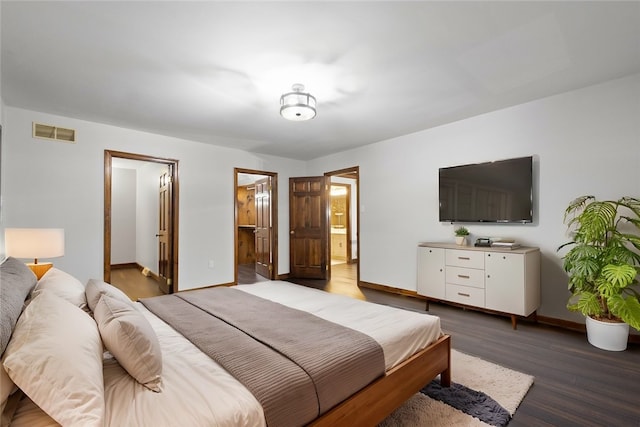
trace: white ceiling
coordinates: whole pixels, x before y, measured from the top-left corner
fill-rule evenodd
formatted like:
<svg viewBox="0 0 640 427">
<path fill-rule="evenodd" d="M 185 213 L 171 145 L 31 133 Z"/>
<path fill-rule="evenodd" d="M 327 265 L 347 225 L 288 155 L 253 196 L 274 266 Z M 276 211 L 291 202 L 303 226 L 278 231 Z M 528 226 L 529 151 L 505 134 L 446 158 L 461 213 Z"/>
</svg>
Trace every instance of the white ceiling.
<svg viewBox="0 0 640 427">
<path fill-rule="evenodd" d="M 573 89 L 640 72 L 640 2 L 587 1 L 539 2 L 458 2 L 305 2 L 196 2 L 174 1 L 143 2 L 47 1 L 1 1 L 2 97 L 7 105 L 137 129 L 256 152 L 305 160 L 406 134 Z M 295 83 L 301 83 L 318 99 L 318 117 L 308 122 L 288 122 L 279 116 L 279 97 Z"/>
</svg>

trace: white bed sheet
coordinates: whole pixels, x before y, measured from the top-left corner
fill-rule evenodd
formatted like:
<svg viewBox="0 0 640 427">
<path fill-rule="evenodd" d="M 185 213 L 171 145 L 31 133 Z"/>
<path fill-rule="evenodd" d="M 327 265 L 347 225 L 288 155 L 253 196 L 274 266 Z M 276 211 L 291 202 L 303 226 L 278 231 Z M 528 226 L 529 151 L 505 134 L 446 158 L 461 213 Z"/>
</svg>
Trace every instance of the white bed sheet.
<svg viewBox="0 0 640 427">
<path fill-rule="evenodd" d="M 202 425 L 226 427 L 250 426 L 263 427 L 265 423 L 262 407 L 252 394 L 239 382 L 185 338 L 149 311 L 141 303 L 135 304 L 149 321 L 156 332 L 163 352 L 163 392 L 153 393 L 138 383 L 113 359 L 106 359 L 104 366 L 106 413 L 105 426 L 193 426 Z M 280 281 L 271 281 L 248 285 L 238 285 L 238 289 L 287 306 L 309 312 L 319 317 L 364 333 L 376 340 L 383 348 L 387 370 L 438 339 L 441 334 L 440 321 L 438 317 L 365 302 L 351 298 Z M 51 426 L 57 424 L 30 401 L 26 400 L 12 422 L 12 427 Z"/>
<path fill-rule="evenodd" d="M 439 317 L 422 313 L 418 313 L 363 301 L 346 296 L 335 294 L 282 281 L 270 281 L 249 285 L 239 285 L 235 288 L 284 305 L 311 313 L 321 318 L 361 332 L 369 336 L 379 343 L 384 351 L 386 370 L 390 369 L 420 350 L 437 340 L 442 334 Z"/>
</svg>

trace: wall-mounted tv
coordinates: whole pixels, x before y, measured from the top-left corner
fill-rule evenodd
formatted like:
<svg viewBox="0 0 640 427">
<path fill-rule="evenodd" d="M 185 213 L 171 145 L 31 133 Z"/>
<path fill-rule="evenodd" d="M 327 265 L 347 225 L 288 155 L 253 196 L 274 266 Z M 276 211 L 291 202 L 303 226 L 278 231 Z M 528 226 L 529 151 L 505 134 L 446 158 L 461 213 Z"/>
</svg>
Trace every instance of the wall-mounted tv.
<svg viewBox="0 0 640 427">
<path fill-rule="evenodd" d="M 439 221 L 444 222 L 483 222 L 506 223 L 532 223 L 533 215 L 532 170 L 533 160 L 530 156 L 497 161 L 440 168 L 439 173 Z"/>
</svg>

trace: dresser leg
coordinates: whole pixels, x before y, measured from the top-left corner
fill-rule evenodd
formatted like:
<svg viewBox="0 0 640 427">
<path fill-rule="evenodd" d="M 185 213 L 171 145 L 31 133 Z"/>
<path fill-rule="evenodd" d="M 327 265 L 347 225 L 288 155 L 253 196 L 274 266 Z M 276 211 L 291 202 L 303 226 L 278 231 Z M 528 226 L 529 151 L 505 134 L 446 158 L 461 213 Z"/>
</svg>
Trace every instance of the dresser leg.
<svg viewBox="0 0 640 427">
<path fill-rule="evenodd" d="M 512 314 L 511 317 L 512 328 L 515 330 L 517 329 L 517 318 L 516 316 Z"/>
</svg>

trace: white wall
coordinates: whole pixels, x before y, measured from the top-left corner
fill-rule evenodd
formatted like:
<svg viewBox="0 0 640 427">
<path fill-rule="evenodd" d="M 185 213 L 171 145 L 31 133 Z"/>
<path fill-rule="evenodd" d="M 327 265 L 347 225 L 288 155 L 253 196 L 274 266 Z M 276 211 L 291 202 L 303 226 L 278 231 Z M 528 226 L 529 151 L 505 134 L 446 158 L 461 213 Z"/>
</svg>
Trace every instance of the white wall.
<svg viewBox="0 0 640 427">
<path fill-rule="evenodd" d="M 278 172 L 279 192 L 279 258 L 278 275 L 289 272 L 288 207 L 288 177 L 306 175 L 306 163 L 299 161 L 269 156 L 260 156 L 237 150 L 63 117 L 6 106 L 3 142 L 2 174 L 4 227 L 60 227 L 65 229 L 65 257 L 54 260 L 55 265 L 84 281 L 92 277 L 101 278 L 103 258 L 103 176 L 104 150 L 108 149 L 178 160 L 180 192 L 179 249 L 179 290 L 209 285 L 232 282 L 234 273 L 233 216 L 234 167 Z M 77 129 L 77 144 L 72 144 L 31 138 L 32 120 Z M 208 260 L 214 260 L 214 269 L 208 268 Z"/>
<path fill-rule="evenodd" d="M 124 264 L 136 262 L 136 215 L 137 173 L 134 169 L 112 168 L 112 177 L 111 248 L 111 264 Z"/>
<path fill-rule="evenodd" d="M 513 237 L 523 244 L 540 247 L 542 256 L 542 301 L 539 315 L 582 322 L 582 317 L 566 311 L 567 279 L 562 269 L 557 247 L 566 241 L 563 213 L 568 203 L 577 196 L 591 193 L 599 198 L 617 198 L 623 195 L 640 197 L 640 74 L 501 110 L 436 128 L 381 142 L 309 162 L 309 173 L 315 175 L 356 165 L 360 167 L 360 200 L 361 280 L 411 290 L 416 290 L 416 245 L 422 241 L 453 241 L 453 225 L 438 221 L 438 167 L 534 155 L 535 222 L 528 225 L 467 225 L 473 236 L 492 236 Z"/>
</svg>

